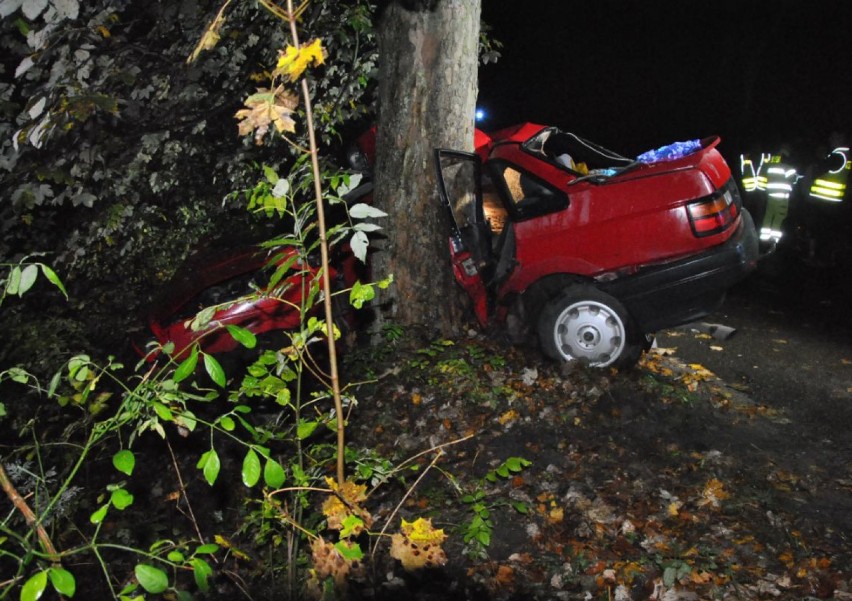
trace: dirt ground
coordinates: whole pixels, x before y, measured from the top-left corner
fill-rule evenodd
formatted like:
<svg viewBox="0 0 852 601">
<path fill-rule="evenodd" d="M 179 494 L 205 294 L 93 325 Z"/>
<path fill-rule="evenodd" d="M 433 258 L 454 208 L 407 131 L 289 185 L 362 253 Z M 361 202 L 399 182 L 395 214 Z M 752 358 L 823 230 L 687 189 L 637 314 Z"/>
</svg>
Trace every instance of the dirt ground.
<svg viewBox="0 0 852 601">
<path fill-rule="evenodd" d="M 736 328 L 736 335 L 724 341 L 713 337 L 704 323 L 659 334 L 658 347 L 628 374 L 553 365 L 531 348 L 506 346 L 480 335 L 405 353 L 399 351 L 378 371 L 378 383 L 360 391 L 361 406 L 351 424 L 350 439 L 400 460 L 430 448 L 442 448 L 442 457 L 413 490 L 396 518 L 429 517 L 450 535 L 445 546 L 449 559 L 445 568 L 408 576 L 389 563 L 356 596 L 366 598 L 463 599 L 667 599 L 852 599 L 852 437 L 849 427 L 852 404 L 852 352 L 842 324 L 831 317 L 839 307 L 813 300 L 824 288 L 804 299 L 778 293 L 777 279 L 761 277 L 734 291 L 724 307 L 707 321 Z M 484 505 L 488 512 L 490 544 L 477 544 L 476 514 Z M 398 492 L 379 505 L 378 517 L 391 515 Z M 419 459 L 423 467 L 436 456 L 429 452 Z M 509 458 L 522 458 L 530 463 L 523 468 Z M 822 312 L 803 311 L 802 307 L 822 306 Z M 480 491 L 479 506 L 469 498 Z"/>
</svg>

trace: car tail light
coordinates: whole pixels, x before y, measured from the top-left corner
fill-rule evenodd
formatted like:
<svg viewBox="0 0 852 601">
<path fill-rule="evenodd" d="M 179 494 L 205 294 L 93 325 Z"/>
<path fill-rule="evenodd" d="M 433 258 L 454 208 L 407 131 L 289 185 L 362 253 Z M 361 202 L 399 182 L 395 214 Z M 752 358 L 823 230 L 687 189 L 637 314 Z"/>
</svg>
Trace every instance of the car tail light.
<svg viewBox="0 0 852 601">
<path fill-rule="evenodd" d="M 739 201 L 728 184 L 723 189 L 707 197 L 687 205 L 690 221 L 694 233 L 698 238 L 718 233 L 728 228 L 735 220 L 739 213 Z"/>
</svg>

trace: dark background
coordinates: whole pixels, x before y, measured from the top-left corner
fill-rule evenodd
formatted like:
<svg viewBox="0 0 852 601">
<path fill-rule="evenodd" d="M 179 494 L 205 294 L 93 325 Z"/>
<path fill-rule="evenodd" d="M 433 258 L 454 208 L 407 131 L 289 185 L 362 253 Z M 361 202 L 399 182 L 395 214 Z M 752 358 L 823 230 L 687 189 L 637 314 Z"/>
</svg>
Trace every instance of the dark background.
<svg viewBox="0 0 852 601">
<path fill-rule="evenodd" d="M 492 36 L 503 42 L 501 61 L 481 67 L 479 104 L 489 115 L 479 126 L 486 131 L 525 121 L 556 125 L 630 156 L 675 141 L 720 134 L 723 140 L 720 150 L 730 158 L 749 146 L 768 152 L 787 142 L 797 154 L 808 155 L 825 150 L 832 130 L 850 134 L 852 113 L 852 0 L 771 1 L 733 0 L 632 1 L 628 0 L 526 0 L 522 2 L 483 0 L 483 20 L 493 28 Z"/>
</svg>

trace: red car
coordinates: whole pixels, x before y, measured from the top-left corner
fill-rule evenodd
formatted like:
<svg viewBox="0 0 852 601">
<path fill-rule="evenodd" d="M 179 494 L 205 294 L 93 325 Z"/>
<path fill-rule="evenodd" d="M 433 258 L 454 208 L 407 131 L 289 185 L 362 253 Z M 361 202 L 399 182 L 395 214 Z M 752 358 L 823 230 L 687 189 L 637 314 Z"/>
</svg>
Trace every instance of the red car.
<svg viewBox="0 0 852 601">
<path fill-rule="evenodd" d="M 557 128 L 526 123 L 485 136 L 478 131 L 475 153 L 436 149 L 439 193 L 455 224 L 450 240 L 450 255 L 456 278 L 471 298 L 481 325 L 504 321 L 512 311 L 535 329 L 543 352 L 557 360 L 580 360 L 594 366 L 626 367 L 635 363 L 649 343 L 651 333 L 701 318 L 719 306 L 727 289 L 757 267 L 758 242 L 753 221 L 742 205 L 738 188 L 722 155 L 716 149 L 720 139 L 716 137 L 665 147 L 632 160 Z"/>
<path fill-rule="evenodd" d="M 305 264 L 298 259 L 294 249 L 271 251 L 256 243 L 238 247 L 226 247 L 197 253 L 182 266 L 171 280 L 163 296 L 154 303 L 147 316 L 149 327 L 160 346 L 172 341 L 174 345 L 173 357 L 179 357 L 193 343 L 198 341 L 204 351 L 212 354 L 232 351 L 240 345 L 224 326 L 233 325 L 243 327 L 257 335 L 275 331 L 296 329 L 300 322 L 300 306 L 304 284 L 311 285 L 317 278 L 318 266 Z M 350 288 L 359 277 L 362 267 L 352 253 L 343 247 L 333 254 L 334 266 L 329 273 L 333 285 L 338 289 Z M 265 289 L 272 271 L 264 273 L 263 269 L 293 262 L 288 271 L 274 287 Z M 189 326 L 192 321 L 204 308 L 214 308 L 209 321 L 197 331 Z M 137 344 L 137 352 L 144 354 L 145 350 Z"/>
<path fill-rule="evenodd" d="M 629 367 L 639 359 L 653 332 L 699 319 L 718 307 L 727 289 L 755 268 L 759 249 L 754 225 L 741 200 L 729 168 L 716 148 L 719 138 L 706 138 L 681 148 L 669 147 L 632 160 L 553 127 L 525 124 L 488 135 L 476 130 L 476 153 L 436 150 L 439 193 L 455 224 L 450 236 L 450 256 L 456 278 L 471 298 L 480 324 L 502 323 L 513 312 L 534 328 L 545 353 L 558 360 L 579 360 L 595 366 Z M 304 277 L 312 281 L 316 269 L 305 265 L 278 286 L 290 304 L 280 302 L 271 294 L 242 298 L 250 289 L 250 281 L 269 259 L 253 246 L 243 251 L 224 250 L 219 257 L 199 257 L 179 273 L 166 298 L 151 314 L 148 322 L 159 343 L 174 342 L 177 354 L 198 338 L 208 353 L 233 350 L 238 344 L 220 325 L 239 325 L 257 333 L 296 327 L 300 315 L 294 309 Z M 337 252 L 334 275 L 342 288 L 351 286 L 358 276 L 354 258 L 343 250 Z M 373 129 L 358 140 L 361 153 L 350 156 L 352 163 L 365 167 L 372 162 L 375 138 Z M 187 323 L 203 306 L 218 305 L 208 328 L 196 333 Z M 369 183 L 356 194 L 369 193 Z"/>
</svg>

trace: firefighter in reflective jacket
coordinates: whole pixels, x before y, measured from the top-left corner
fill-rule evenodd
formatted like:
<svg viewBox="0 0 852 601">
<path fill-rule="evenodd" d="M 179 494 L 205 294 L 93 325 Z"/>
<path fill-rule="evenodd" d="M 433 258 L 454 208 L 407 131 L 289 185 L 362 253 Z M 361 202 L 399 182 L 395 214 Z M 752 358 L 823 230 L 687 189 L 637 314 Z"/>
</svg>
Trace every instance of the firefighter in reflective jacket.
<svg viewBox="0 0 852 601">
<path fill-rule="evenodd" d="M 741 181 L 744 192 L 753 192 L 759 190 L 766 190 L 766 186 L 767 180 L 765 170 L 765 166 L 771 158 L 772 154 L 760 153 L 759 158 L 755 155 L 753 158 L 751 154 L 744 154 L 740 155 L 740 162 L 742 178 Z"/>
<path fill-rule="evenodd" d="M 785 161 L 788 153 L 783 150 L 779 153 L 772 155 L 762 167 L 758 176 L 765 174 L 766 210 L 760 225 L 760 241 L 775 245 L 782 237 L 782 226 L 788 214 L 790 199 L 796 182 L 799 178 L 797 170 Z"/>
<path fill-rule="evenodd" d="M 740 154 L 741 184 L 743 195 L 743 204 L 752 216 L 756 223 L 761 223 L 766 209 L 766 166 L 772 155 L 767 153 L 750 152 L 749 154 Z"/>
<path fill-rule="evenodd" d="M 822 165 L 827 171 L 817 176 L 810 186 L 809 195 L 811 200 L 836 203 L 843 202 L 846 193 L 849 174 L 852 164 L 849 160 L 850 156 L 850 151 L 848 147 L 837 147 L 827 156 Z"/>
</svg>

